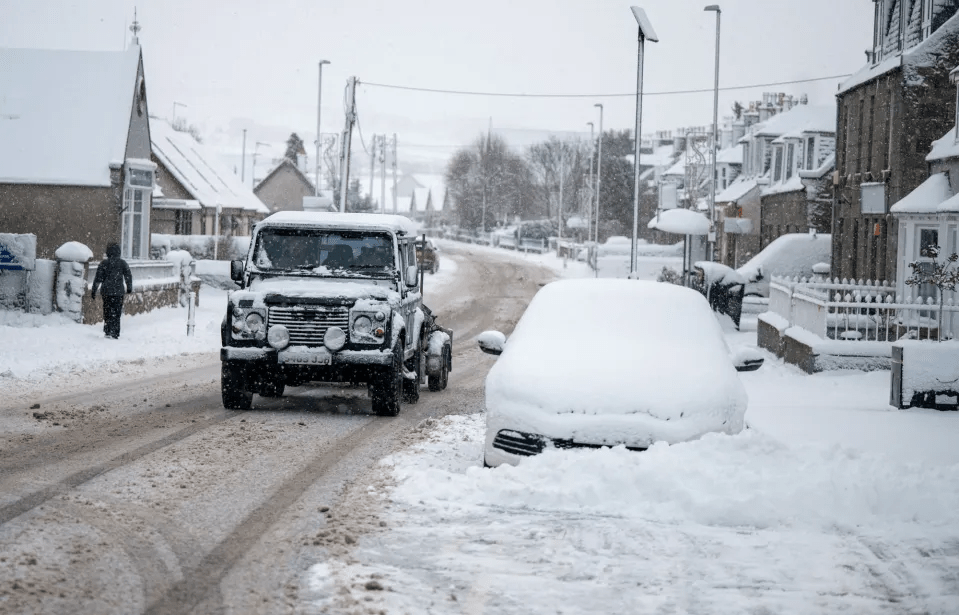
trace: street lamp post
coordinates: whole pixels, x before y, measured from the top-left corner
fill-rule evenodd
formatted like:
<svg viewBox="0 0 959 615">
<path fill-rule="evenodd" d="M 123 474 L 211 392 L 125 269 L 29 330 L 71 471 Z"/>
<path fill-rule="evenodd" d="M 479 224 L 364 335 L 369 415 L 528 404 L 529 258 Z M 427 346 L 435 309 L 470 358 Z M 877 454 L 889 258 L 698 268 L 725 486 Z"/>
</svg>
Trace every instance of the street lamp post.
<svg viewBox="0 0 959 615">
<path fill-rule="evenodd" d="M 632 5 L 631 10 L 638 26 L 637 84 L 636 93 L 636 112 L 634 137 L 635 142 L 634 163 L 634 204 L 630 267 L 630 279 L 635 278 L 638 232 L 639 207 L 641 194 L 640 169 L 642 110 L 643 65 L 644 53 L 644 44 L 647 39 L 653 42 L 658 42 L 658 38 L 643 9 Z"/>
<path fill-rule="evenodd" d="M 589 197 L 586 209 L 587 232 L 586 239 L 588 242 L 591 236 L 592 218 L 592 192 L 595 188 L 593 172 L 594 136 L 594 122 L 587 122 L 590 128 L 590 146 L 589 153 L 590 157 L 589 174 Z"/>
<path fill-rule="evenodd" d="M 315 189 L 314 196 L 319 196 L 320 172 L 320 158 L 321 136 L 321 111 L 322 89 L 322 70 L 324 64 L 331 64 L 326 59 L 319 61 L 318 88 L 317 117 L 317 123 L 315 147 L 316 147 L 314 189 Z"/>
<path fill-rule="evenodd" d="M 709 213 L 711 227 L 711 231 L 708 237 L 708 260 L 714 260 L 716 229 L 716 220 L 715 203 L 717 176 L 718 125 L 719 62 L 720 42 L 720 26 L 721 10 L 718 5 L 708 5 L 703 10 L 715 12 L 716 18 L 715 56 L 713 114 L 713 126 L 711 140 L 711 171 Z"/>
<path fill-rule="evenodd" d="M 596 191 L 596 208 L 595 239 L 598 244 L 600 217 L 600 204 L 601 182 L 603 131 L 603 104 L 597 103 L 593 105 L 599 108 L 600 112 L 599 125 L 599 136 L 598 143 L 597 166 Z"/>
</svg>

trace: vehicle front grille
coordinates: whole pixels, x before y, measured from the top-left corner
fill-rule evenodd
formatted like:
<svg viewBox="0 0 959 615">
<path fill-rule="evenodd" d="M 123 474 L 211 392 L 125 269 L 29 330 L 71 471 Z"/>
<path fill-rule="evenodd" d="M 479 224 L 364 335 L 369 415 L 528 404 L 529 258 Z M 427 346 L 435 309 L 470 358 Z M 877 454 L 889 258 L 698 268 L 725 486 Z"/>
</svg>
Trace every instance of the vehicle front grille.
<svg viewBox="0 0 959 615">
<path fill-rule="evenodd" d="M 493 447 L 515 455 L 530 456 L 542 453 L 544 449 L 551 446 L 560 449 L 583 448 L 600 448 L 610 445 L 579 443 L 568 439 L 551 439 L 544 436 L 509 430 L 501 430 L 495 435 Z M 646 447 L 625 447 L 633 451 L 645 451 Z"/>
<path fill-rule="evenodd" d="M 294 306 L 269 306 L 269 325 L 283 324 L 290 331 L 290 345 L 321 346 L 327 329 L 332 326 L 339 327 L 348 334 L 349 316 L 349 308 L 309 305 L 298 305 Z"/>
</svg>

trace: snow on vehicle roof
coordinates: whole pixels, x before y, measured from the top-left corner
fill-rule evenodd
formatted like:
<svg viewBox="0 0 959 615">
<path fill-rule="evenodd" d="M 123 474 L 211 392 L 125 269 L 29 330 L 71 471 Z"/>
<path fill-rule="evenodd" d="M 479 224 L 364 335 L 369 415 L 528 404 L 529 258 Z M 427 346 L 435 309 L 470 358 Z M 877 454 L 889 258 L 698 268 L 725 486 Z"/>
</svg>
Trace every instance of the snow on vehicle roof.
<svg viewBox="0 0 959 615">
<path fill-rule="evenodd" d="M 486 379 L 487 412 L 502 411 L 517 414 L 649 415 L 636 421 L 673 421 L 677 431 L 702 425 L 696 419 L 712 420 L 734 408 L 744 412 L 747 398 L 730 359 L 721 328 L 704 297 L 694 290 L 667 283 L 617 279 L 572 279 L 548 283 L 535 295 L 506 344 L 505 349 Z"/>
<path fill-rule="evenodd" d="M 0 48 L 0 78 L 3 100 L 0 110 L 0 180 L 6 183 L 111 186 L 111 164 L 121 165 L 124 160 L 140 52 L 139 45 L 131 45 L 127 50 L 119 52 Z"/>
<path fill-rule="evenodd" d="M 167 121 L 159 118 L 150 118 L 151 147 L 154 154 L 167 171 L 204 207 L 215 208 L 218 204 L 223 208 L 234 208 L 262 213 L 269 213 L 269 209 L 226 165 L 221 162 L 219 156 L 188 133 L 174 130 Z"/>
<path fill-rule="evenodd" d="M 758 280 L 760 271 L 766 280 L 774 275 L 785 276 L 807 276 L 811 274 L 811 266 L 819 262 L 828 261 L 831 257 L 831 234 L 817 234 L 793 233 L 783 235 L 777 238 L 736 271 L 750 281 Z"/>
<path fill-rule="evenodd" d="M 709 220 L 703 215 L 687 209 L 676 208 L 662 211 L 652 218 L 647 225 L 649 228 L 682 235 L 708 235 L 710 225 Z"/>
<path fill-rule="evenodd" d="M 697 261 L 693 265 L 702 269 L 706 277 L 706 281 L 710 284 L 716 282 L 727 285 L 730 284 L 741 284 L 745 285 L 747 281 L 738 271 L 720 263 L 708 261 Z"/>
<path fill-rule="evenodd" d="M 347 228 L 361 230 L 387 230 L 402 234 L 413 235 L 416 231 L 416 225 L 410 220 L 404 216 L 388 214 L 358 213 L 284 211 L 271 214 L 257 225 L 312 226 L 319 226 L 331 228 Z"/>
</svg>

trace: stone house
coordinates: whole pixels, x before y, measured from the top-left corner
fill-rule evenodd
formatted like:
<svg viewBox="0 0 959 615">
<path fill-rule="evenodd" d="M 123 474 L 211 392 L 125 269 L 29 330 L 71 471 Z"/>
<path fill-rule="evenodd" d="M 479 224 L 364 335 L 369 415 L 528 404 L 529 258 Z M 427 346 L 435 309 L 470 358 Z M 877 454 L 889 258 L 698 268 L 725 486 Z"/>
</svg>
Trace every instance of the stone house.
<svg viewBox="0 0 959 615">
<path fill-rule="evenodd" d="M 36 257 L 51 259 L 59 246 L 69 241 L 79 241 L 90 247 L 96 259 L 102 257 L 109 242 L 120 242 L 123 257 L 131 260 L 148 259 L 150 251 L 150 214 L 156 164 L 151 161 L 147 95 L 141 49 L 136 39 L 125 51 L 78 51 L 0 48 L 0 232 L 36 234 Z"/>
<path fill-rule="evenodd" d="M 959 63 L 959 4 L 938 0 L 876 0 L 873 43 L 866 65 L 842 84 L 837 95 L 838 114 L 833 232 L 832 273 L 840 278 L 898 280 L 903 266 L 899 253 L 901 225 L 894 219 L 891 208 L 929 179 L 929 166 L 926 158 L 934 141 L 946 134 L 953 122 L 956 109 L 956 92 L 949 79 L 950 70 Z"/>
<path fill-rule="evenodd" d="M 256 186 L 252 192 L 269 208 L 270 213 L 281 211 L 303 211 L 303 198 L 315 196 L 315 186 L 290 158 L 284 158 L 274 166 Z"/>
<path fill-rule="evenodd" d="M 741 173 L 727 187 L 716 194 L 718 260 L 729 266 L 740 266 L 778 237 L 788 233 L 803 233 L 812 230 L 828 233 L 831 205 L 830 176 L 834 162 L 835 112 L 830 106 L 810 106 L 804 97 L 797 99 L 783 94 L 766 93 L 761 101 L 753 102 L 743 114 L 743 136 L 737 140 L 743 147 Z"/>
<path fill-rule="evenodd" d="M 189 133 L 176 131 L 165 119 L 150 117 L 150 130 L 153 162 L 156 166 L 156 186 L 153 199 L 153 212 L 151 224 L 154 233 L 174 235 L 202 235 L 249 236 L 255 223 L 271 212 L 227 165 L 223 163 L 217 153 L 199 142 Z M 218 213 L 220 217 L 218 226 L 216 219 Z"/>
<path fill-rule="evenodd" d="M 898 264 L 896 282 L 896 294 L 938 301 L 938 291 L 932 284 L 914 288 L 905 286 L 905 280 L 911 272 L 907 264 L 919 261 L 921 267 L 931 267 L 934 259 L 926 248 L 938 245 L 941 249 L 940 259 L 959 251 L 959 118 L 958 110 L 952 118 L 956 123 L 945 135 L 933 142 L 931 152 L 925 157 L 929 167 L 929 177 L 915 189 L 891 207 L 890 211 L 896 222 L 898 241 L 896 251 Z M 951 71 L 950 76 L 959 96 L 959 66 Z"/>
</svg>

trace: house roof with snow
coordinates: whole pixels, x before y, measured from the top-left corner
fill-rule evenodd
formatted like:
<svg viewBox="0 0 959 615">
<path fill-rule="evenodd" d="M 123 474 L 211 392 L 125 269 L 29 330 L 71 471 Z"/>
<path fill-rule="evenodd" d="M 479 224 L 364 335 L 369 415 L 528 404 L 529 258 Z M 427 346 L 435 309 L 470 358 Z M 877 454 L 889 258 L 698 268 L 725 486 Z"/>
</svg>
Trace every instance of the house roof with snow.
<svg viewBox="0 0 959 615">
<path fill-rule="evenodd" d="M 788 135 L 797 137 L 804 133 L 836 133 L 836 110 L 835 105 L 813 105 L 799 104 L 768 119 L 753 132 L 753 136 L 768 136 L 777 137 Z"/>
<path fill-rule="evenodd" d="M 942 172 L 933 174 L 916 188 L 892 206 L 890 210 L 892 214 L 910 214 L 937 213 L 959 211 L 959 203 L 954 198 L 947 173 Z"/>
<path fill-rule="evenodd" d="M 188 133 L 176 131 L 163 119 L 151 117 L 150 122 L 152 153 L 164 167 L 190 194 L 201 206 L 214 208 L 219 204 L 221 208 L 232 208 L 268 214 L 269 210 L 226 164 L 222 162 L 214 151 L 198 142 Z"/>
<path fill-rule="evenodd" d="M 715 196 L 716 203 L 723 202 L 728 202 L 730 203 L 737 202 L 744 197 L 750 192 L 758 187 L 758 181 L 754 178 L 747 179 L 743 177 L 739 177 L 734 181 L 725 189 Z"/>
<path fill-rule="evenodd" d="M 310 191 L 315 191 L 314 185 L 310 178 L 293 163 L 293 161 L 284 156 L 278 163 L 276 163 L 258 183 L 254 189 L 254 193 L 265 183 L 278 172 L 282 169 L 289 169 L 294 175 L 294 176 L 301 180 Z"/>
<path fill-rule="evenodd" d="M 47 184 L 86 186 L 110 186 L 110 166 L 124 163 L 140 58 L 140 47 L 135 44 L 123 52 L 22 49 L 0 49 L 0 183 Z"/>
<path fill-rule="evenodd" d="M 721 150 L 717 152 L 716 161 L 718 163 L 732 164 L 741 165 L 743 161 L 743 148 L 739 143 L 730 147 Z"/>
<path fill-rule="evenodd" d="M 954 125 L 947 133 L 940 138 L 934 141 L 930 152 L 926 157 L 926 161 L 930 162 L 945 159 L 959 157 L 959 132 L 957 132 L 957 126 Z"/>
<path fill-rule="evenodd" d="M 918 68 L 936 65 L 937 61 L 943 54 L 945 46 L 953 45 L 959 34 L 959 11 L 955 13 L 927 37 L 904 51 L 883 59 L 876 64 L 868 63 L 841 84 L 837 93 L 842 94 L 883 75 L 898 67 L 902 66 L 906 79 L 913 85 L 922 84 L 922 78 L 918 73 Z M 884 37 L 894 45 L 898 45 L 898 28 L 900 24 L 893 19 L 885 19 L 883 23 L 897 30 L 886 33 Z M 907 21 L 907 29 L 912 36 L 910 40 L 915 40 L 921 31 L 922 26 L 913 15 L 909 15 Z M 943 15 L 945 11 L 956 11 L 956 6 L 943 3 L 935 3 L 934 10 L 943 12 L 936 16 Z M 892 51 L 884 48 L 883 52 Z"/>
</svg>

